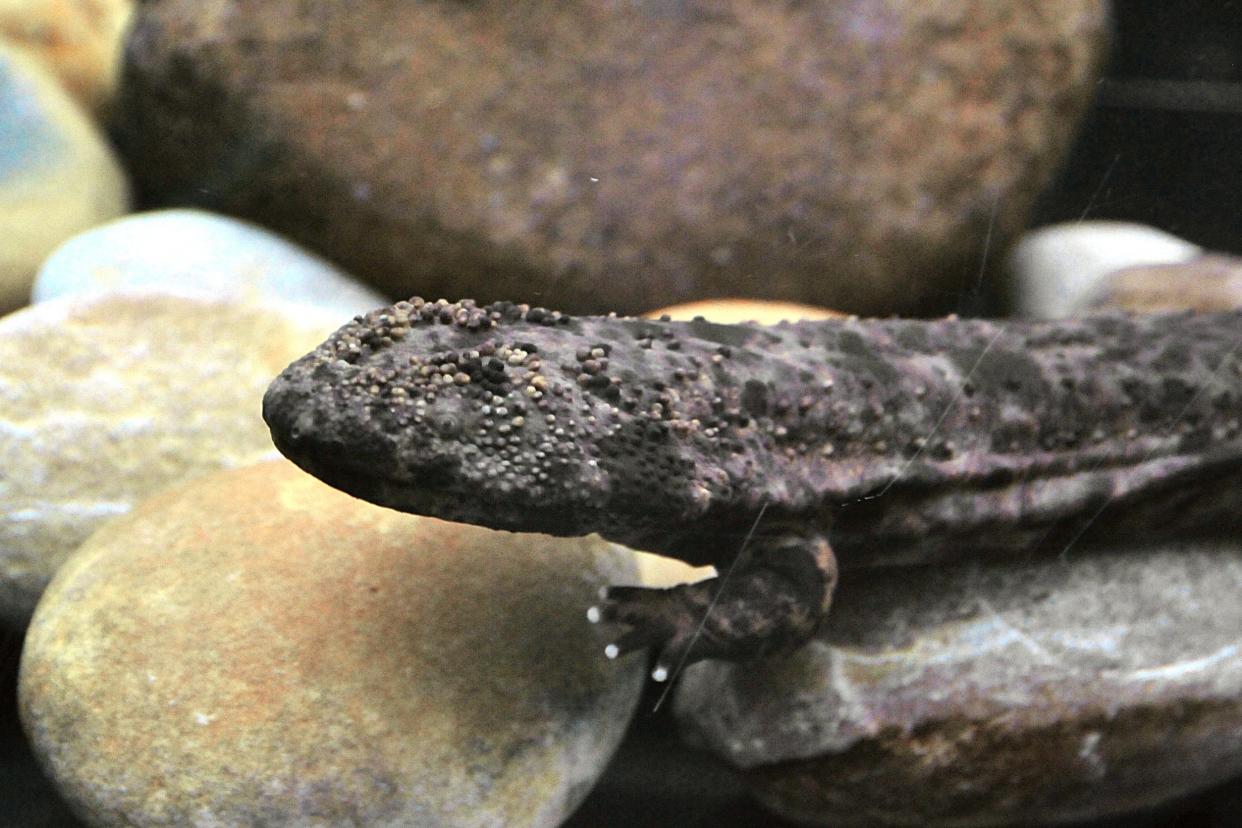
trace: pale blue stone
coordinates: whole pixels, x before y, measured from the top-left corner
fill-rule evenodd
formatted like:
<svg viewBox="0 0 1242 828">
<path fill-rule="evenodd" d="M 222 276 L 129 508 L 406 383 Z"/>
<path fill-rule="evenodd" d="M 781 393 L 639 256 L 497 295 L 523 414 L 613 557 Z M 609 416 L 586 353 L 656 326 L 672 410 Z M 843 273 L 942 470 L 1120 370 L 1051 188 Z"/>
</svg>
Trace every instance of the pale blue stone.
<svg viewBox="0 0 1242 828">
<path fill-rule="evenodd" d="M 33 168 L 52 163 L 70 147 L 58 128 L 56 114 L 46 111 L 42 99 L 41 91 L 11 54 L 0 50 L 0 181 L 28 173 Z"/>
<path fill-rule="evenodd" d="M 179 293 L 315 306 L 346 317 L 387 304 L 386 297 L 362 285 L 326 261 L 260 227 L 228 217 L 197 210 L 177 209 L 135 214 L 86 231 L 66 241 L 49 256 L 36 278 L 31 299 L 38 302 L 71 294 L 121 288 L 163 289 Z"/>
<path fill-rule="evenodd" d="M 28 303 L 36 270 L 56 246 L 76 234 L 124 214 L 129 208 L 128 183 L 124 173 L 97 127 L 48 69 L 17 47 L 7 45 L 0 36 L 0 315 Z"/>
</svg>

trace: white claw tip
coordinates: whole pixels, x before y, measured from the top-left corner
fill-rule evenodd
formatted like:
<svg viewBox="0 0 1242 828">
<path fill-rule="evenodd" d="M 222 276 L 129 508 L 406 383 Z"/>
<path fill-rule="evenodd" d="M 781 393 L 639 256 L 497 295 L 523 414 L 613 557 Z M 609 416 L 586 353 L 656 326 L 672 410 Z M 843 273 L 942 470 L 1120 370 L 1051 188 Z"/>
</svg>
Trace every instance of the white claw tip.
<svg viewBox="0 0 1242 828">
<path fill-rule="evenodd" d="M 607 644 L 604 650 L 605 656 L 609 659 L 616 659 L 619 655 L 619 647 L 615 644 Z"/>
<path fill-rule="evenodd" d="M 590 623 L 599 623 L 602 619 L 602 615 L 598 606 L 591 606 L 587 611 L 587 618 Z"/>
<path fill-rule="evenodd" d="M 663 666 L 657 666 L 653 671 L 651 675 L 652 679 L 657 682 L 664 682 L 668 677 L 668 670 Z"/>
</svg>

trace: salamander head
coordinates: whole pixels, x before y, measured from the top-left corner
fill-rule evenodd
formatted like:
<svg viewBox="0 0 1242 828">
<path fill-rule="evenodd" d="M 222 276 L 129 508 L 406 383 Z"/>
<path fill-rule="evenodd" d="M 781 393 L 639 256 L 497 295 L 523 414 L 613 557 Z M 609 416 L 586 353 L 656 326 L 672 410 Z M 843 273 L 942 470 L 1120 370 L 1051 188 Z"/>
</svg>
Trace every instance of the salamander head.
<svg viewBox="0 0 1242 828">
<path fill-rule="evenodd" d="M 601 530 L 614 518 L 654 524 L 703 511 L 711 493 L 694 454 L 660 415 L 650 416 L 658 390 L 641 389 L 648 367 L 641 320 L 580 319 L 524 305 L 427 302 L 416 298 L 357 317 L 311 353 L 290 365 L 272 384 L 264 399 L 264 415 L 279 450 L 307 471 L 356 496 L 400 510 L 511 530 L 572 534 Z"/>
</svg>

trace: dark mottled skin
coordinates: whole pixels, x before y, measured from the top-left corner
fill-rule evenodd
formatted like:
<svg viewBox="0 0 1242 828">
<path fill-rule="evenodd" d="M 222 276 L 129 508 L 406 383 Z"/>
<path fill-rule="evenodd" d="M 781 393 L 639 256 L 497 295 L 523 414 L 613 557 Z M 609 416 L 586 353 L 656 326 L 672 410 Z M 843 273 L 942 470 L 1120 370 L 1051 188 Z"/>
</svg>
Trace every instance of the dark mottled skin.
<svg viewBox="0 0 1242 828">
<path fill-rule="evenodd" d="M 966 555 L 1022 553 L 1100 538 L 1146 540 L 1189 534 L 1236 534 L 1242 527 L 1237 491 L 1242 477 L 1242 312 L 1099 317 L 1051 323 L 843 320 L 760 326 L 569 316 L 515 304 L 425 303 L 416 299 L 358 317 L 285 371 L 267 392 L 263 410 L 278 448 L 303 468 L 347 492 L 392 508 L 503 529 L 569 535 L 590 533 L 699 564 L 730 565 L 752 527 L 755 535 L 723 591 L 712 581 L 668 591 L 614 588 L 599 616 L 631 625 L 619 649 L 660 646 L 663 665 L 706 657 L 739 658 L 786 649 L 808 638 L 829 606 L 838 560 L 844 566 L 931 562 Z M 713 599 L 709 623 L 695 633 Z"/>
</svg>

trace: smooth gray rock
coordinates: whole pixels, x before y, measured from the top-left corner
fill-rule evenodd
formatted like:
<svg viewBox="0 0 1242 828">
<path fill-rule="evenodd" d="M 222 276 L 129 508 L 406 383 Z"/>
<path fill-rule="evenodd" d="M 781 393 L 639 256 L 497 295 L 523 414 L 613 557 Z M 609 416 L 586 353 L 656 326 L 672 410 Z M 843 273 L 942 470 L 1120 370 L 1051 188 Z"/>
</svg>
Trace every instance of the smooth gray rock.
<svg viewBox="0 0 1242 828">
<path fill-rule="evenodd" d="M 1242 547 L 1188 546 L 1094 555 L 1075 548 L 1062 558 L 1014 564 L 848 573 L 828 624 L 818 640 L 785 661 L 746 666 L 704 662 L 687 671 L 675 705 L 687 735 L 743 769 L 758 798 L 783 815 L 813 824 L 983 825 L 1086 819 L 1146 807 L 1242 773 Z"/>
</svg>

